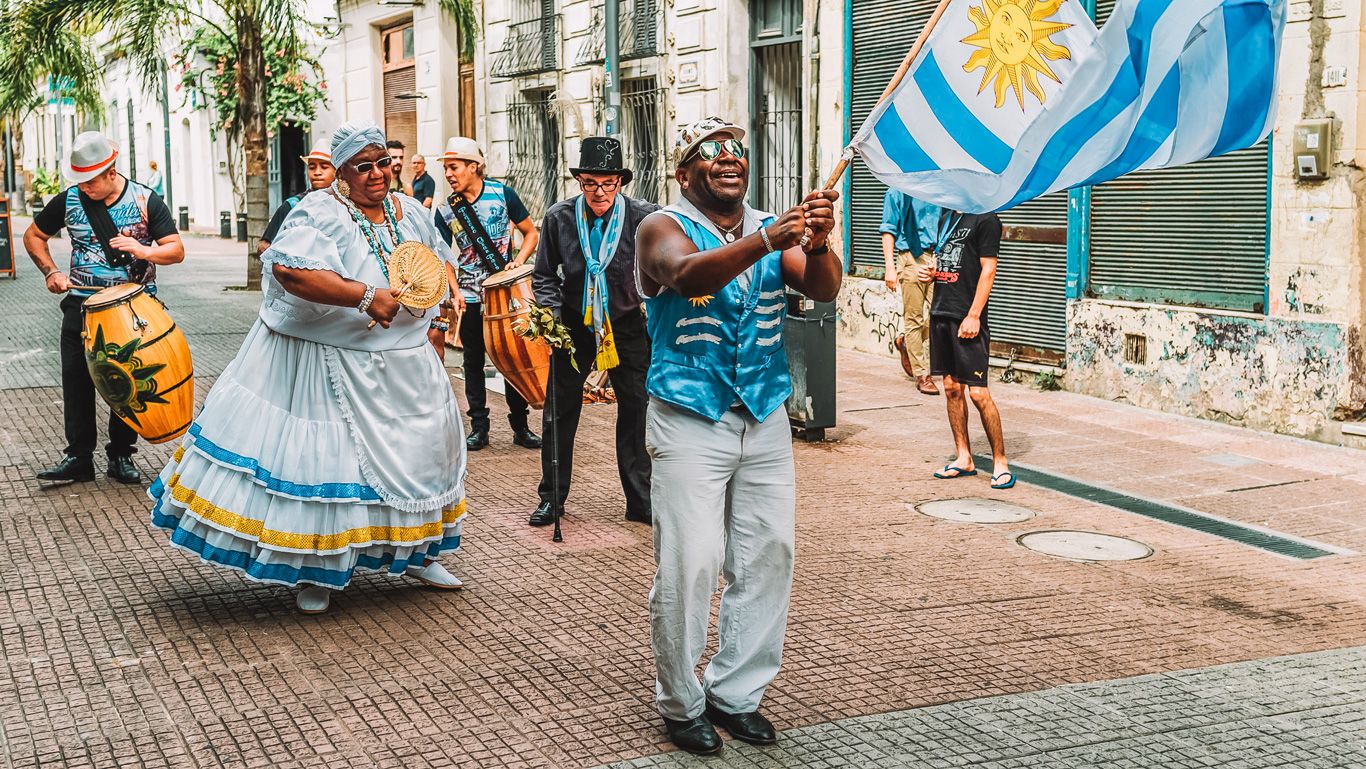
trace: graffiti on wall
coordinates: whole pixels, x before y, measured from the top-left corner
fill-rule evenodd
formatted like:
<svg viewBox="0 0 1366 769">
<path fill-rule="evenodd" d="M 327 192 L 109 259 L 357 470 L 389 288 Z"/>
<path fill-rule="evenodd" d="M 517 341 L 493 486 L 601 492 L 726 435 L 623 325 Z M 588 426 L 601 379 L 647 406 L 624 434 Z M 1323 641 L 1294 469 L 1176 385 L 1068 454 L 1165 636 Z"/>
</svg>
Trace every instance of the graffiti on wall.
<svg viewBox="0 0 1366 769">
<path fill-rule="evenodd" d="M 840 334 L 844 344 L 863 351 L 895 354 L 893 342 L 902 330 L 902 310 L 899 294 L 888 289 L 883 282 L 866 279 L 846 278 L 839 300 Z"/>
</svg>

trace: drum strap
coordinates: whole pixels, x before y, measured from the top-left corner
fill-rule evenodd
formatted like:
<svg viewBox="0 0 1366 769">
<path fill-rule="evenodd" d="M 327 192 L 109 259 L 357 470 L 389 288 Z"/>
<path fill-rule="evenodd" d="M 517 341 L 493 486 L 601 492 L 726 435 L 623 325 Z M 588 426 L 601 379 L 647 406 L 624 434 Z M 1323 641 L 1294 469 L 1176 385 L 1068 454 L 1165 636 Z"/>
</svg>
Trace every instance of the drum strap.
<svg viewBox="0 0 1366 769">
<path fill-rule="evenodd" d="M 101 201 L 95 201 L 83 192 L 78 192 L 78 198 L 94 235 L 105 253 L 106 261 L 111 267 L 128 269 L 131 281 L 140 283 L 147 282 L 150 264 L 115 248 L 111 244 L 112 238 L 120 234 L 109 213 L 108 207 Z M 144 224 L 148 219 L 145 196 L 139 194 L 136 200 Z"/>
<path fill-rule="evenodd" d="M 484 228 L 476 207 L 461 195 L 452 194 L 448 200 L 454 217 L 469 235 L 476 255 L 485 269 L 491 274 L 502 271 L 510 261 L 497 247 Z"/>
</svg>

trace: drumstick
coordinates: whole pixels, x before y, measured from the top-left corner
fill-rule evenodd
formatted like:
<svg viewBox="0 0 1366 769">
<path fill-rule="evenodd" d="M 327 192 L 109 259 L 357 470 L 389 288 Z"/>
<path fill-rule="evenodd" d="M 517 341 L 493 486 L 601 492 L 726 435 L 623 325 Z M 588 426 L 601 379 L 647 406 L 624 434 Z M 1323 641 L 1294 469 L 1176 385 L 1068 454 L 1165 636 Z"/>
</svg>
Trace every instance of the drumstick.
<svg viewBox="0 0 1366 769">
<path fill-rule="evenodd" d="M 406 282 L 401 285 L 395 297 L 397 299 L 403 295 L 411 285 L 411 280 L 410 282 Z M 373 327 L 379 322 L 376 320 L 372 320 L 367 326 L 367 330 L 373 329 Z"/>
</svg>

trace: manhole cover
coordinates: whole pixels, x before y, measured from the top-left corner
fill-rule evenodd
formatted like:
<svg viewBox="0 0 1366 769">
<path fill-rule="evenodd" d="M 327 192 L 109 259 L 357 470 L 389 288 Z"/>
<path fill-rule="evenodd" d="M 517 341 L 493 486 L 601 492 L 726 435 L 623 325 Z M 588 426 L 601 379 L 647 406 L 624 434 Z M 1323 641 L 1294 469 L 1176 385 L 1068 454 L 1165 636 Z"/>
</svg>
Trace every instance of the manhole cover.
<svg viewBox="0 0 1366 769">
<path fill-rule="evenodd" d="M 1061 558 L 1083 561 L 1121 561 L 1142 559 L 1152 555 L 1153 551 L 1149 546 L 1137 541 L 1121 537 L 1085 531 L 1057 530 L 1027 532 L 1016 539 L 1019 544 L 1033 551 Z"/>
<path fill-rule="evenodd" d="M 959 522 L 986 524 L 1015 523 L 1029 520 L 1035 515 L 1034 511 L 1019 506 L 988 499 L 976 498 L 937 500 L 918 504 L 913 507 L 923 514 L 940 519 Z"/>
</svg>

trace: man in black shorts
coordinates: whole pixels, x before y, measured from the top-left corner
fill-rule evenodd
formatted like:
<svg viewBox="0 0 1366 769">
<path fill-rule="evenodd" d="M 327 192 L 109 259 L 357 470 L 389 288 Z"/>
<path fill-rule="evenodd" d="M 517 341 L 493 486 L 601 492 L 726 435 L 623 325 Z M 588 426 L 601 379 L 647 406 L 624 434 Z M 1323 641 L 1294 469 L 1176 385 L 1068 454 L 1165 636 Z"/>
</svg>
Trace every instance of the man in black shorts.
<svg viewBox="0 0 1366 769">
<path fill-rule="evenodd" d="M 967 406 L 963 390 L 976 406 L 993 452 L 992 488 L 1003 489 L 1014 487 L 1015 477 L 1008 467 L 999 412 L 988 389 L 989 355 L 988 299 L 995 279 L 1002 227 L 997 214 L 966 214 L 945 210 L 941 217 L 935 266 L 918 268 L 919 280 L 935 283 L 930 322 L 931 374 L 943 377 L 949 420 L 957 451 L 956 458 L 935 474 L 935 478 L 950 479 L 977 475 L 969 441 Z"/>
</svg>

